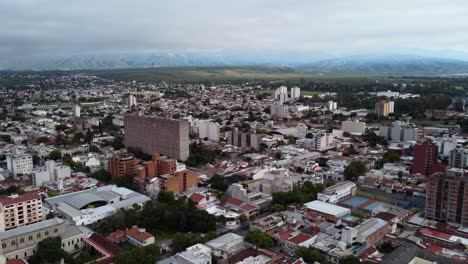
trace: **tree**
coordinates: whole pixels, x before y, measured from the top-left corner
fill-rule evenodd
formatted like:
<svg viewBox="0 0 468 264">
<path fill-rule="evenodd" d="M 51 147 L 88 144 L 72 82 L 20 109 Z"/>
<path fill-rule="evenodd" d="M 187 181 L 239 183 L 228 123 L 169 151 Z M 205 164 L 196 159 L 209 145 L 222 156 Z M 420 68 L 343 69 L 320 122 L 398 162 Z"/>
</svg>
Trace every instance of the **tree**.
<svg viewBox="0 0 468 264">
<path fill-rule="evenodd" d="M 304 259 L 307 263 L 317 263 L 315 262 L 322 263 L 326 263 L 324 255 L 323 255 L 316 249 L 302 247 L 298 247 L 295 252 L 296 256 L 297 256 Z"/>
<path fill-rule="evenodd" d="M 352 181 L 356 181 L 358 177 L 359 176 L 366 172 L 366 168 L 365 164 L 361 161 L 353 161 L 345 168 L 344 175 L 346 179 Z"/>
<path fill-rule="evenodd" d="M 32 156 L 33 164 L 35 166 L 39 165 L 39 164 L 41 160 L 41 158 L 39 156 L 35 155 Z"/>
<path fill-rule="evenodd" d="M 30 263 L 59 263 L 61 259 L 66 255 L 62 248 L 62 242 L 60 237 L 50 237 L 42 240 L 38 243 L 37 247 L 37 251 L 35 255 L 31 258 Z"/>
<path fill-rule="evenodd" d="M 248 232 L 245 238 L 246 241 L 255 245 L 257 249 L 260 248 L 269 249 L 273 247 L 273 239 L 265 233 L 259 230 Z"/>
<path fill-rule="evenodd" d="M 55 160 L 57 160 L 61 158 L 62 156 L 62 152 L 59 150 L 54 150 L 49 153 L 49 158 Z"/>
<path fill-rule="evenodd" d="M 141 248 L 137 247 L 130 250 L 124 251 L 118 254 L 115 261 L 116 264 L 155 264 L 156 258 L 159 254 L 160 250 L 156 245 L 151 245 Z"/>
<path fill-rule="evenodd" d="M 173 192 L 161 190 L 158 195 L 158 201 L 162 203 L 164 203 L 171 204 L 175 202 L 175 197 Z"/>
<path fill-rule="evenodd" d="M 351 255 L 350 255 L 346 257 L 341 259 L 339 263 L 342 264 L 360 264 L 361 262 L 359 258 L 355 256 Z"/>
<path fill-rule="evenodd" d="M 88 128 L 85 135 L 83 139 L 84 143 L 89 144 L 92 142 L 94 135 L 90 129 Z"/>
<path fill-rule="evenodd" d="M 109 172 L 108 171 L 104 169 L 99 169 L 101 170 L 96 171 L 92 173 L 91 173 L 90 177 L 91 177 L 103 182 L 107 182 L 111 180 L 111 176 Z"/>
<path fill-rule="evenodd" d="M 100 152 L 100 150 L 98 146 L 91 144 L 89 147 L 89 151 L 92 152 L 96 153 Z"/>
<path fill-rule="evenodd" d="M 38 144 L 47 143 L 49 142 L 49 138 L 44 136 L 38 138 L 34 141 Z"/>
<path fill-rule="evenodd" d="M 285 210 L 284 206 L 280 204 L 274 204 L 271 208 L 272 211 L 275 212 L 280 212 Z"/>
<path fill-rule="evenodd" d="M 210 183 L 210 187 L 219 191 L 224 192 L 228 189 L 229 186 L 225 180 L 225 179 L 223 176 L 219 175 L 215 175 L 211 177 L 208 182 Z"/>
</svg>

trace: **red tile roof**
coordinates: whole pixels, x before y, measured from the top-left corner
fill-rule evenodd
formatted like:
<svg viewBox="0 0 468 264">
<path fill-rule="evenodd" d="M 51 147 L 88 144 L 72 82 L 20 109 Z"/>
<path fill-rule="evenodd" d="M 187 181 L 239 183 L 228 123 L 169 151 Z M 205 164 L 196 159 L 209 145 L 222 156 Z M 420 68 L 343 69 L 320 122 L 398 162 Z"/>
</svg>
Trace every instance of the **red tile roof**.
<svg viewBox="0 0 468 264">
<path fill-rule="evenodd" d="M 392 221 L 395 217 L 396 219 L 396 215 L 395 215 L 391 213 L 385 212 L 381 212 L 377 214 L 373 217 L 378 218 L 384 220 L 388 222 Z"/>
<path fill-rule="evenodd" d="M 241 206 L 244 202 L 241 200 L 234 198 L 229 198 L 227 201 L 227 203 L 232 204 L 237 206 Z"/>
<path fill-rule="evenodd" d="M 140 230 L 140 228 L 136 227 L 132 227 L 132 228 L 126 231 L 126 234 L 141 242 L 143 242 L 153 237 L 155 237 L 149 233 L 145 231 Z"/>
<path fill-rule="evenodd" d="M 257 207 L 249 204 L 245 204 L 241 206 L 240 205 L 241 209 L 242 209 L 249 212 L 257 209 Z"/>
<path fill-rule="evenodd" d="M 288 240 L 290 235 L 291 234 L 296 231 L 292 230 L 286 230 L 286 231 L 279 233 L 279 235 L 280 239 L 284 240 Z"/>
<path fill-rule="evenodd" d="M 312 237 L 308 235 L 303 233 L 300 233 L 300 234 L 288 240 L 293 243 L 298 244 L 302 243 L 310 239 Z"/>
<path fill-rule="evenodd" d="M 424 227 L 423 227 L 419 229 L 419 232 L 424 235 L 430 236 L 445 240 L 449 240 L 450 239 L 452 235 L 442 232 L 437 230 Z"/>
<path fill-rule="evenodd" d="M 0 203 L 5 206 L 8 205 L 14 204 L 31 200 L 40 200 L 41 198 L 41 196 L 37 193 L 25 193 L 27 194 L 19 195 L 19 196 L 14 198 L 6 197 L 0 198 Z"/>
<path fill-rule="evenodd" d="M 205 196 L 201 194 L 197 193 L 195 193 L 190 196 L 190 200 L 191 200 L 196 203 L 198 204 L 199 202 L 205 198 Z"/>
</svg>

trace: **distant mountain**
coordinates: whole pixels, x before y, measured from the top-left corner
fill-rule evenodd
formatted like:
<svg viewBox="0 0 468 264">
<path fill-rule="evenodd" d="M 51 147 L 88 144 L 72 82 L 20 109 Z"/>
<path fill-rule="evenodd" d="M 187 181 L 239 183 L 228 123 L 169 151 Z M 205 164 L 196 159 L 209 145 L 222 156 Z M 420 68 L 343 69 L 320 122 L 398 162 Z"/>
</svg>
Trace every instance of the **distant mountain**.
<svg viewBox="0 0 468 264">
<path fill-rule="evenodd" d="M 411 75 L 431 75 L 468 73 L 468 59 L 467 54 L 459 53 L 454 53 L 450 56 L 444 57 L 439 54 L 433 55 L 438 57 L 423 56 L 424 52 L 416 51 L 412 54 L 398 53 L 379 53 L 343 54 L 290 52 L 281 52 L 256 50 L 244 52 L 184 52 L 178 53 L 164 52 L 89 54 L 48 58 L 33 58 L 11 61 L 6 60 L 0 61 L 0 70 L 48 70 L 115 69 L 202 66 L 284 66 L 315 70 L 319 72 L 354 72 L 374 74 Z M 463 59 L 452 59 L 458 57 Z"/>
<path fill-rule="evenodd" d="M 454 74 L 468 73 L 468 61 L 464 61 L 452 59 L 424 57 L 423 56 L 401 55 L 374 55 L 354 56 L 323 60 L 308 64 L 298 66 L 299 68 L 312 69 L 324 72 L 355 72 L 375 74 L 413 75 L 431 75 Z"/>
</svg>

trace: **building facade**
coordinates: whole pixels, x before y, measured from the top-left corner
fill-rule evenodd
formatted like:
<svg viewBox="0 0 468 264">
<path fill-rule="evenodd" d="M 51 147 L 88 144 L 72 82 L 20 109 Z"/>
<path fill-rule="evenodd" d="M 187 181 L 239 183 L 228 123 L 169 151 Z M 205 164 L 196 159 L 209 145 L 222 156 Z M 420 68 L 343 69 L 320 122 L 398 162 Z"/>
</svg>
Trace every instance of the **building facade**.
<svg viewBox="0 0 468 264">
<path fill-rule="evenodd" d="M 255 149 L 259 149 L 261 142 L 262 144 L 262 139 L 264 135 L 260 134 L 258 134 L 254 131 L 248 132 L 240 132 L 238 128 L 234 128 L 233 130 L 228 132 L 227 140 L 227 144 L 240 147 L 250 147 Z"/>
<path fill-rule="evenodd" d="M 169 159 L 166 157 L 161 157 L 160 153 L 155 153 L 152 160 L 145 164 L 143 168 L 138 169 L 138 174 L 140 181 L 144 181 L 152 179 L 152 178 L 167 174 L 171 174 L 177 171 L 177 161 L 174 159 Z"/>
<path fill-rule="evenodd" d="M 219 141 L 220 133 L 220 126 L 218 123 L 210 121 L 211 120 L 198 120 L 196 121 L 196 125 L 198 128 L 198 134 L 200 139 L 205 139 L 205 138 L 211 141 L 215 141 L 217 142 Z"/>
<path fill-rule="evenodd" d="M 412 173 L 419 173 L 423 175 L 431 175 L 434 171 L 434 166 L 436 166 L 438 157 L 438 148 L 436 144 L 428 142 L 419 143 L 414 146 Z"/>
<path fill-rule="evenodd" d="M 19 174 L 29 174 L 31 173 L 33 169 L 33 165 L 32 156 L 28 154 L 17 154 L 13 155 L 9 155 L 6 157 L 7 169 L 11 171 L 12 171 L 15 176 Z"/>
<path fill-rule="evenodd" d="M 125 137 L 125 145 L 129 148 L 139 148 L 146 154 L 160 153 L 171 158 L 181 160 L 186 160 L 189 155 L 189 146 L 190 142 L 189 137 L 189 123 L 184 120 L 164 119 L 164 118 L 141 116 L 127 115 L 124 117 Z"/>
<path fill-rule="evenodd" d="M 342 122 L 342 128 L 343 132 L 352 133 L 364 133 L 366 129 L 366 123 L 358 120 L 353 120 L 355 121 L 349 120 L 347 120 Z"/>
<path fill-rule="evenodd" d="M 449 154 L 449 163 L 450 167 L 455 168 L 465 168 L 468 164 L 468 149 L 464 148 L 461 146 L 457 146 L 456 148 L 451 150 Z"/>
<path fill-rule="evenodd" d="M 394 121 L 391 126 L 380 126 L 379 132 L 379 136 L 381 136 L 390 141 L 395 142 L 402 142 L 415 141 L 417 138 L 418 130 L 415 125 L 407 123 L 400 121 Z"/>
<path fill-rule="evenodd" d="M 114 179 L 132 178 L 137 176 L 137 159 L 130 153 L 128 153 L 126 149 L 121 149 L 119 154 L 113 157 L 109 158 L 108 163 L 108 170 L 113 180 Z"/>
<path fill-rule="evenodd" d="M 301 89 L 299 87 L 295 86 L 293 87 L 291 87 L 291 99 L 294 100 L 300 98 L 300 93 Z"/>
<path fill-rule="evenodd" d="M 390 115 L 388 114 L 394 113 L 394 101 L 382 100 L 375 104 L 375 112 L 377 116 L 382 117 L 387 117 Z"/>
<path fill-rule="evenodd" d="M 199 174 L 188 170 L 183 170 L 185 171 L 176 172 L 172 174 L 168 174 L 160 176 L 160 186 L 161 190 L 169 191 L 173 192 L 178 193 L 184 192 L 196 189 L 198 186 L 198 180 Z"/>
<path fill-rule="evenodd" d="M 444 222 L 462 225 L 464 227 L 468 227 L 468 177 L 463 170 L 456 169 L 452 169 L 446 172 L 438 172 L 428 177 L 426 192 L 425 217 L 431 219 Z"/>
<path fill-rule="evenodd" d="M 16 194 L 0 199 L 0 231 L 8 230 L 14 228 L 27 225 L 34 223 L 41 222 L 43 219 L 42 203 L 41 196 L 37 193 L 27 193 L 29 194 L 18 195 Z"/>
</svg>

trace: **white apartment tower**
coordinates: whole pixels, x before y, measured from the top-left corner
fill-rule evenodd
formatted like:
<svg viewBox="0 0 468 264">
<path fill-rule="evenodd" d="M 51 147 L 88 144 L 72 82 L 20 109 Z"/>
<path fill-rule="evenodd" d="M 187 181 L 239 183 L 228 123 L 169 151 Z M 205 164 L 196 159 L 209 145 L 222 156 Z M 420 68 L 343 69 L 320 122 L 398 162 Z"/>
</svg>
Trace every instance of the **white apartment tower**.
<svg viewBox="0 0 468 264">
<path fill-rule="evenodd" d="M 215 141 L 217 142 L 219 141 L 220 133 L 220 126 L 218 123 L 210 121 L 211 120 L 197 120 L 196 122 L 198 129 L 199 138 L 201 139 L 205 139 L 206 138 L 211 141 Z"/>
<path fill-rule="evenodd" d="M 73 109 L 73 113 L 74 117 L 80 117 L 81 115 L 81 107 L 79 105 L 75 105 Z"/>
<path fill-rule="evenodd" d="M 291 99 L 294 100 L 300 98 L 300 88 L 296 86 L 295 86 L 291 88 Z"/>
<path fill-rule="evenodd" d="M 275 101 L 277 101 L 282 104 L 288 101 L 288 90 L 286 86 L 282 86 L 278 88 L 277 88 L 275 92 L 274 93 L 274 97 Z"/>
<path fill-rule="evenodd" d="M 137 102 L 136 97 L 135 95 L 129 95 L 128 99 L 127 106 L 130 108 L 134 106 L 137 106 Z"/>
<path fill-rule="evenodd" d="M 6 157 L 7 167 L 8 170 L 12 171 L 15 176 L 19 174 L 28 174 L 32 172 L 33 166 L 32 156 L 27 154 L 16 154 L 14 155 L 9 155 Z"/>
</svg>

